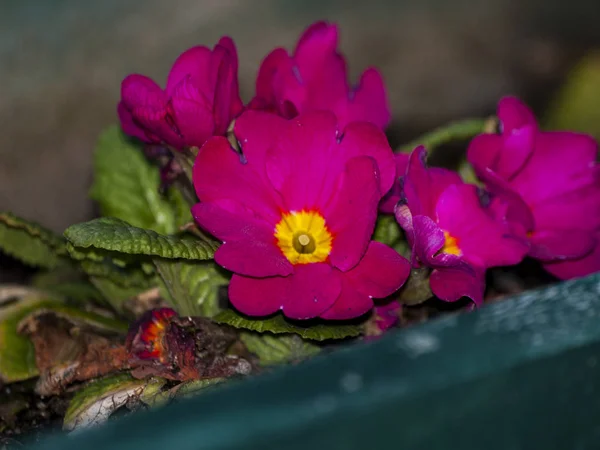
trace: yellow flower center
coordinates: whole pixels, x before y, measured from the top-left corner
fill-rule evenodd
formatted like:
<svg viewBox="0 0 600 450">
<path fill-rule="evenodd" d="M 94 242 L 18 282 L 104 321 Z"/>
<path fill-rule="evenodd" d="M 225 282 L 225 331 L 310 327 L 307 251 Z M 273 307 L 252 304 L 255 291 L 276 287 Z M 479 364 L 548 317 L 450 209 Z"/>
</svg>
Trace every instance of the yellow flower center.
<svg viewBox="0 0 600 450">
<path fill-rule="evenodd" d="M 284 213 L 280 222 L 276 225 L 274 235 L 277 241 L 277 244 L 286 258 L 293 264 L 301 264 L 316 263 L 325 261 L 331 252 L 333 238 L 325 223 L 325 219 L 316 211 L 307 211 L 303 210 L 299 212 L 293 211 L 289 213 Z"/>
<path fill-rule="evenodd" d="M 458 240 L 446 231 L 444 231 L 444 235 L 445 241 L 443 246 L 440 252 L 443 253 L 455 255 L 460 256 L 462 253 L 458 245 Z"/>
</svg>

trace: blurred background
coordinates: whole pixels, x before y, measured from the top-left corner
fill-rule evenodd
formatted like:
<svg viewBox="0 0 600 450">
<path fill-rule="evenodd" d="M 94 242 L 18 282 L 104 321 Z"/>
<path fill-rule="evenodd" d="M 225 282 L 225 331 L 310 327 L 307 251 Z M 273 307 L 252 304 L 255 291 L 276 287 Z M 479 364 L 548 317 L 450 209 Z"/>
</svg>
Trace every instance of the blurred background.
<svg viewBox="0 0 600 450">
<path fill-rule="evenodd" d="M 374 0 L 364 1 L 320 0 L 105 0 L 94 2 L 71 0 L 0 0 L 0 210 L 9 210 L 61 232 L 67 225 L 90 218 L 95 211 L 86 194 L 91 181 L 91 159 L 96 137 L 105 126 L 115 122 L 121 80 L 132 71 L 148 75 L 163 83 L 174 59 L 186 48 L 199 44 L 213 46 L 221 35 L 230 34 L 237 42 L 240 59 L 240 81 L 244 100 L 251 97 L 257 68 L 265 54 L 278 45 L 292 49 L 299 34 L 310 23 L 321 18 L 337 22 L 341 28 L 341 48 L 346 53 L 353 80 L 370 64 L 382 69 L 395 115 L 389 136 L 396 143 L 450 120 L 493 113 L 498 97 L 508 93 L 520 95 L 541 114 L 573 68 L 600 46 L 600 0 L 453 0 Z"/>
</svg>

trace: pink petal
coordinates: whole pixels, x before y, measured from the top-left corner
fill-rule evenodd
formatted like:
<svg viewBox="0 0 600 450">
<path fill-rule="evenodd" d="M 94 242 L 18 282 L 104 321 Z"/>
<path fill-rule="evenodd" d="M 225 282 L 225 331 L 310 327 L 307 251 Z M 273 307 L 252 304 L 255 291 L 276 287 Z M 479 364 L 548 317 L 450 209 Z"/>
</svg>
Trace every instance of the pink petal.
<svg viewBox="0 0 600 450">
<path fill-rule="evenodd" d="M 282 48 L 277 48 L 266 57 L 261 64 L 256 82 L 256 96 L 251 103 L 255 105 L 260 104 L 261 108 L 275 107 L 277 103 L 274 88 L 274 79 L 277 73 L 285 66 L 291 66 L 291 58 L 286 50 Z"/>
<path fill-rule="evenodd" d="M 538 127 L 535 117 L 530 109 L 521 101 L 517 98 L 512 96 L 508 96 L 501 99 L 498 104 L 498 116 L 502 123 L 503 131 L 505 133 L 509 133 L 516 129 L 528 126 Z"/>
<path fill-rule="evenodd" d="M 460 257 L 453 255 L 448 255 L 438 254 L 444 245 L 445 239 L 443 232 L 440 228 L 430 217 L 422 215 L 412 216 L 413 249 L 413 258 L 417 258 L 420 262 L 429 267 L 453 265 L 459 264 Z M 446 258 L 442 259 L 443 255 Z"/>
<path fill-rule="evenodd" d="M 391 112 L 383 79 L 378 70 L 374 68 L 369 68 L 363 73 L 351 99 L 346 119 L 346 123 L 354 121 L 366 121 L 372 123 L 382 130 L 388 126 L 391 120 Z"/>
<path fill-rule="evenodd" d="M 273 228 L 264 222 L 242 213 L 235 213 L 228 211 L 213 203 L 198 203 L 192 207 L 192 214 L 197 223 L 214 236 L 224 242 L 215 254 L 215 260 L 218 264 L 226 269 L 239 274 L 256 277 L 263 277 L 279 275 L 284 276 L 293 273 L 293 267 L 275 243 Z"/>
<path fill-rule="evenodd" d="M 471 140 L 467 149 L 467 160 L 473 167 L 477 175 L 481 177 L 483 172 L 487 169 L 495 173 L 497 169 L 497 161 L 501 158 L 503 149 L 503 137 L 497 134 L 485 133 L 476 136 Z M 504 178 L 506 174 L 498 175 Z"/>
<path fill-rule="evenodd" d="M 216 77 L 216 85 L 214 88 L 214 105 L 213 109 L 215 125 L 215 134 L 220 135 L 224 135 L 233 119 L 242 110 L 242 103 L 239 97 L 239 91 L 237 75 L 237 54 L 233 41 L 229 38 L 223 38 L 215 48 L 213 53 L 212 64 L 216 65 L 217 74 Z"/>
<path fill-rule="evenodd" d="M 320 315 L 321 318 L 328 320 L 347 320 L 359 317 L 371 310 L 373 306 L 373 302 L 369 296 L 356 290 L 343 275 L 345 274 L 340 274 L 341 278 L 341 291 L 338 298 L 332 306 Z"/>
<path fill-rule="evenodd" d="M 266 165 L 267 175 L 273 186 L 284 198 L 286 210 L 291 211 L 297 211 L 313 208 L 329 200 L 333 194 L 338 174 L 343 171 L 344 165 L 338 161 L 337 130 L 335 116 L 327 112 L 316 112 L 306 114 L 286 123 L 285 127 L 276 143 L 267 150 Z"/>
<path fill-rule="evenodd" d="M 501 177 L 507 179 L 512 179 L 527 163 L 533 153 L 536 138 L 538 134 L 536 127 L 532 125 L 514 129 L 507 135 L 503 135 L 503 145 L 502 152 L 493 169 Z"/>
<path fill-rule="evenodd" d="M 154 143 L 154 141 L 147 135 L 145 131 L 141 128 L 134 122 L 133 117 L 131 113 L 126 107 L 122 101 L 118 103 L 117 111 L 118 115 L 123 132 L 128 135 L 135 137 L 147 143 Z"/>
<path fill-rule="evenodd" d="M 478 305 L 483 302 L 483 295 L 485 287 L 484 271 L 473 267 L 464 263 L 458 266 L 440 268 L 433 271 L 430 278 L 430 285 L 433 293 L 442 300 L 451 302 L 456 301 L 465 296 L 468 297 Z"/>
<path fill-rule="evenodd" d="M 567 259 L 580 258 L 591 252 L 595 244 L 595 239 L 592 232 L 576 230 L 537 230 L 530 236 L 531 248 L 528 256 L 545 261 L 562 260 Z"/>
<path fill-rule="evenodd" d="M 568 260 L 559 262 L 555 262 L 544 264 L 543 268 L 553 275 L 563 280 L 582 277 L 595 273 L 600 272 L 600 232 L 596 232 L 594 249 L 588 254 L 581 258 Z"/>
<path fill-rule="evenodd" d="M 533 212 L 537 229 L 568 229 L 593 230 L 600 228 L 600 185 L 597 179 L 592 179 L 588 185 L 570 192 L 556 196 L 535 205 Z"/>
<path fill-rule="evenodd" d="M 437 168 L 428 169 L 426 165 L 427 152 L 423 146 L 419 146 L 410 154 L 408 166 L 403 185 L 404 189 L 404 196 L 407 204 L 411 210 L 412 215 L 426 215 L 430 217 L 435 217 L 435 206 L 440 195 L 447 187 L 453 184 L 463 184 L 460 176 L 456 173 L 445 169 Z"/>
<path fill-rule="evenodd" d="M 215 125 L 213 120 L 212 107 L 209 102 L 198 89 L 194 82 L 187 78 L 180 82 L 174 90 L 172 95 L 171 102 L 175 122 L 184 142 L 186 146 L 192 146 L 201 147 L 207 139 L 213 135 Z"/>
<path fill-rule="evenodd" d="M 272 314 L 280 310 L 287 296 L 290 283 L 288 277 L 250 278 L 234 274 L 230 282 L 228 290 L 229 299 L 235 308 L 244 314 L 251 316 L 264 316 Z"/>
<path fill-rule="evenodd" d="M 532 125 L 527 127 L 515 129 L 508 133 L 501 136 L 494 134 L 481 134 L 475 137 L 469 145 L 467 152 L 467 159 L 473 166 L 478 176 L 482 177 L 482 172 L 488 169 L 504 180 L 508 180 L 514 176 L 525 164 L 530 157 L 533 151 L 536 134 L 536 130 Z"/>
<path fill-rule="evenodd" d="M 311 108 L 305 108 L 309 91 L 307 86 L 303 82 L 297 67 L 292 59 L 283 62 L 283 63 L 273 77 L 273 87 L 275 98 L 275 106 L 279 114 L 286 119 L 291 119 L 297 116 L 299 113 L 311 111 Z"/>
<path fill-rule="evenodd" d="M 294 274 L 286 278 L 289 281 L 283 304 L 283 312 L 286 317 L 303 320 L 317 317 L 332 306 L 339 296 L 341 291 L 341 282 L 338 276 L 337 277 L 330 265 L 322 263 L 296 265 Z"/>
<path fill-rule="evenodd" d="M 379 242 L 371 241 L 365 254 L 357 266 L 343 275 L 353 288 L 365 295 L 376 298 L 385 298 L 397 291 L 406 281 L 410 273 L 410 263 L 393 249 Z"/>
<path fill-rule="evenodd" d="M 219 40 L 217 47 L 224 47 L 228 52 L 234 77 L 231 84 L 231 90 L 232 88 L 231 96 L 230 109 L 229 113 L 232 118 L 237 116 L 243 111 L 243 103 L 239 95 L 238 70 L 238 56 L 236 47 L 234 42 L 230 37 L 226 36 Z M 217 85 L 217 91 L 219 88 Z"/>
<path fill-rule="evenodd" d="M 377 206 L 381 196 L 378 189 L 377 168 L 373 159 L 365 156 L 360 156 L 351 159 L 346 165 L 339 189 L 328 205 L 323 208 L 324 216 L 327 224 L 334 237 L 330 259 L 331 263 L 343 272 L 348 271 L 358 263 L 363 256 L 366 250 L 373 232 L 377 215 Z"/>
<path fill-rule="evenodd" d="M 450 185 L 439 198 L 436 209 L 438 218 L 438 225 L 458 241 L 458 246 L 464 258 L 471 263 L 484 268 L 498 266 L 518 264 L 523 258 L 529 249 L 526 241 L 511 235 L 508 226 L 493 219 L 481 205 L 475 185 Z"/>
<path fill-rule="evenodd" d="M 135 122 L 140 124 L 141 127 L 147 130 L 155 136 L 161 141 L 178 149 L 185 147 L 185 142 L 173 123 L 173 119 L 167 105 L 167 107 L 157 109 L 153 106 L 140 106 L 131 110 Z"/>
<path fill-rule="evenodd" d="M 395 158 L 388 141 L 384 133 L 372 124 L 363 122 L 356 122 L 348 125 L 344 131 L 341 141 L 339 151 L 341 157 L 347 160 L 353 157 L 362 155 L 372 157 L 377 163 L 380 175 L 379 185 L 381 194 L 387 193 L 392 187 L 396 178 L 397 168 L 398 162 Z"/>
<path fill-rule="evenodd" d="M 526 165 L 510 183 L 512 188 L 524 198 L 528 205 L 532 206 L 560 194 L 578 189 L 589 182 L 586 175 L 595 163 L 598 150 L 597 144 L 590 136 L 586 135 L 568 132 L 546 132 L 537 134 L 534 152 Z"/>
<path fill-rule="evenodd" d="M 261 176 L 267 183 L 266 168 L 266 157 L 267 151 L 284 131 L 287 125 L 286 120 L 274 114 L 260 111 L 254 111 L 250 110 L 245 112 L 236 119 L 234 133 L 240 145 L 242 152 L 246 159 L 248 166 L 261 175 Z"/>
<path fill-rule="evenodd" d="M 193 171 L 193 182 L 199 199 L 203 202 L 218 200 L 234 199 L 239 203 L 244 205 L 258 215 L 274 225 L 279 222 L 281 216 L 279 207 L 273 198 L 275 194 L 256 172 L 240 161 L 240 155 L 235 152 L 225 137 L 212 137 L 204 144 L 195 160 Z"/>
<path fill-rule="evenodd" d="M 300 38 L 293 57 L 295 65 L 289 69 L 294 72 L 299 84 L 306 88 L 304 101 L 293 101 L 299 113 L 318 110 L 326 110 L 337 111 L 336 105 L 347 104 L 348 86 L 347 82 L 346 65 L 343 57 L 337 52 L 338 38 L 337 26 L 323 22 L 317 22 L 308 28 Z"/>
<path fill-rule="evenodd" d="M 195 83 L 206 93 L 211 92 L 215 87 L 211 87 L 210 72 L 211 50 L 204 46 L 196 46 L 187 50 L 180 55 L 174 63 L 169 74 L 166 85 L 166 94 L 170 97 L 179 84 L 185 79 L 190 79 Z"/>
<path fill-rule="evenodd" d="M 232 272 L 242 275 L 256 277 L 286 276 L 294 272 L 293 266 L 283 255 L 277 246 L 263 238 L 259 240 L 254 237 L 249 239 L 224 243 L 216 252 L 214 258 L 216 263 L 222 267 Z"/>
<path fill-rule="evenodd" d="M 315 58 L 321 57 L 322 52 L 327 55 L 336 50 L 338 43 L 338 30 L 336 25 L 330 24 L 324 21 L 318 21 L 309 26 L 302 34 L 298 42 L 294 53 L 294 57 L 308 66 Z"/>
<path fill-rule="evenodd" d="M 396 177 L 398 178 L 403 177 L 406 173 L 408 167 L 409 159 L 409 154 L 403 153 L 395 153 L 394 158 L 396 170 Z"/>
<path fill-rule="evenodd" d="M 521 225 L 525 232 L 533 230 L 535 223 L 534 217 L 532 211 L 519 194 L 514 191 L 507 182 L 502 179 L 489 169 L 485 169 L 480 177 L 485 183 L 489 190 L 495 198 L 491 202 L 496 204 L 501 203 L 507 212 L 503 215 L 507 221 Z"/>
<path fill-rule="evenodd" d="M 128 110 L 132 110 L 138 107 L 149 107 L 158 110 L 166 108 L 167 98 L 165 94 L 158 84 L 151 79 L 145 76 L 136 74 L 128 75 L 122 82 L 121 87 L 121 97 L 122 101 Z"/>
</svg>

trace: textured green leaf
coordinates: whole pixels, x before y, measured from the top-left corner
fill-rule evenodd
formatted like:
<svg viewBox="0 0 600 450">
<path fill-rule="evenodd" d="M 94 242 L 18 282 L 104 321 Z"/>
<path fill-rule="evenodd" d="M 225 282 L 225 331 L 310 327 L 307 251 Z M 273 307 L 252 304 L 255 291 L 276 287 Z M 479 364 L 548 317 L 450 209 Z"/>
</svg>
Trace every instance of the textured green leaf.
<svg viewBox="0 0 600 450">
<path fill-rule="evenodd" d="M 260 333 L 269 332 L 276 334 L 287 333 L 297 334 L 305 339 L 320 341 L 331 339 L 342 339 L 351 337 L 355 337 L 361 334 L 362 330 L 360 324 L 351 324 L 335 322 L 326 322 L 314 320 L 301 322 L 297 321 L 292 322 L 286 319 L 279 313 L 269 317 L 260 319 L 247 317 L 232 309 L 227 309 L 211 319 L 217 323 L 227 324 L 236 328 L 246 329 Z"/>
<path fill-rule="evenodd" d="M 393 247 L 402 237 L 399 226 L 393 215 L 380 215 L 377 220 L 373 238 L 374 240 Z"/>
<path fill-rule="evenodd" d="M 159 281 L 155 274 L 151 271 L 139 264 L 121 265 L 115 264 L 111 258 L 106 258 L 103 262 L 98 262 L 91 260 L 85 260 L 81 261 L 81 267 L 88 276 L 91 283 L 102 295 L 103 299 L 117 311 L 123 312 L 123 303 L 127 300 L 143 292 L 160 285 Z"/>
<path fill-rule="evenodd" d="M 254 332 L 242 332 L 240 338 L 250 352 L 254 353 L 259 358 L 260 364 L 266 366 L 299 361 L 314 355 L 320 352 L 320 347 L 310 342 L 303 340 L 300 336 L 293 334 L 289 334 L 274 335 L 270 333 L 259 334 Z"/>
<path fill-rule="evenodd" d="M 133 298 L 151 288 L 153 286 L 123 286 L 107 278 L 97 277 L 90 277 L 91 282 L 97 290 L 101 292 L 104 300 L 116 311 L 121 313 L 125 312 L 124 303 L 128 300 Z"/>
<path fill-rule="evenodd" d="M 111 414 L 124 405 L 133 398 L 141 398 L 147 385 L 151 385 L 155 389 L 155 383 L 145 380 L 137 380 L 127 373 L 122 373 L 109 376 L 92 382 L 76 393 L 70 402 L 63 421 L 63 428 L 67 430 L 82 429 L 100 424 L 108 420 Z"/>
<path fill-rule="evenodd" d="M 64 238 L 43 227 L 36 223 L 28 221 L 15 216 L 10 213 L 5 212 L 0 214 L 0 250 L 29 265 L 38 267 L 49 268 L 53 268 L 68 261 L 62 257 L 67 255 Z"/>
<path fill-rule="evenodd" d="M 90 282 L 80 270 L 77 270 L 73 267 L 66 266 L 50 271 L 40 273 L 34 276 L 31 281 L 31 285 L 45 292 L 51 293 L 63 298 L 83 303 L 86 303 L 91 300 L 96 301 L 103 301 L 102 295 Z"/>
<path fill-rule="evenodd" d="M 80 262 L 82 268 L 89 277 L 104 278 L 109 280 L 120 286 L 127 287 L 151 287 L 150 285 L 154 280 L 154 274 L 146 271 L 138 264 L 133 264 L 125 266 L 121 266 L 114 264 L 110 261 L 105 261 L 101 263 L 85 260 Z"/>
<path fill-rule="evenodd" d="M 219 302 L 219 288 L 227 284 L 228 280 L 217 268 L 213 261 L 202 261 L 194 262 L 182 260 L 169 260 L 156 258 L 154 261 L 158 271 L 170 295 L 170 302 L 172 306 L 181 316 L 195 316 L 212 317 L 220 311 Z"/>
<path fill-rule="evenodd" d="M 112 126 L 101 134 L 94 155 L 94 182 L 90 193 L 91 197 L 99 203 L 102 215 L 114 217 L 124 220 L 136 227 L 150 229 L 162 234 L 171 234 L 177 231 L 178 219 L 176 212 L 169 200 L 159 193 L 160 180 L 159 169 L 151 164 L 145 157 L 140 146 L 125 136 L 117 126 Z"/>
<path fill-rule="evenodd" d="M 129 254 L 155 256 L 166 258 L 176 258 L 196 260 L 206 260 L 212 258 L 217 247 L 216 243 L 208 242 L 186 234 L 175 236 L 170 236 L 159 234 L 151 230 L 134 227 L 119 219 L 106 217 L 71 226 L 65 232 L 65 236 L 74 248 L 68 249 L 76 260 L 86 255 L 86 249 L 99 250 Z M 102 252 L 97 254 L 101 256 Z"/>
</svg>

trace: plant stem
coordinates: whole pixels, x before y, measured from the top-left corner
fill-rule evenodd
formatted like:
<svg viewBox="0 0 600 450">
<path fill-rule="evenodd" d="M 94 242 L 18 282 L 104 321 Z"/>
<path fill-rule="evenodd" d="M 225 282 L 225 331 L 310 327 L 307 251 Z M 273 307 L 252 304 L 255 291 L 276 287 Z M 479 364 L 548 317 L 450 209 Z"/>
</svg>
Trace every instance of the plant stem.
<svg viewBox="0 0 600 450">
<path fill-rule="evenodd" d="M 478 134 L 493 132 L 496 122 L 496 117 L 491 117 L 483 119 L 479 118 L 475 119 L 467 119 L 451 122 L 448 124 L 433 130 L 423 135 L 417 139 L 407 144 L 400 146 L 397 150 L 398 152 L 409 153 L 415 148 L 420 145 L 424 145 L 430 154 L 436 148 L 444 144 L 454 141 L 466 140 Z"/>
</svg>

